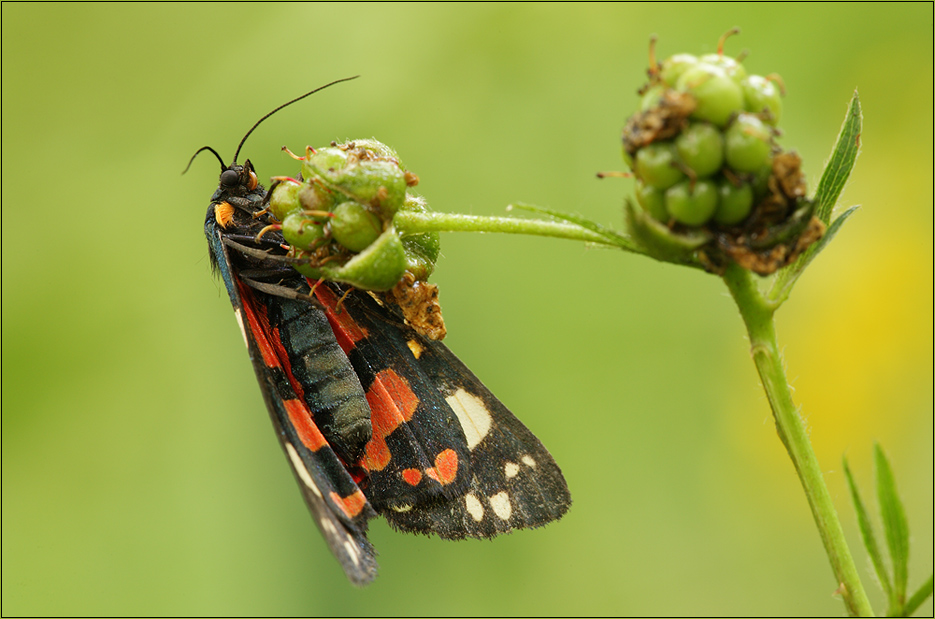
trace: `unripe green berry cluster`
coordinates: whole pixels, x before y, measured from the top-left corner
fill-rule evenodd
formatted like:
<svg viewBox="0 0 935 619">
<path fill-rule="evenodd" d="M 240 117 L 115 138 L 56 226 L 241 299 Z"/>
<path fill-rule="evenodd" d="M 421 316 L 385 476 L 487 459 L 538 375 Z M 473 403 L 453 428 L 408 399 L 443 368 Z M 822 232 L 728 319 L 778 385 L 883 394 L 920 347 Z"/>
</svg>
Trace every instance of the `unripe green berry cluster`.
<svg viewBox="0 0 935 619">
<path fill-rule="evenodd" d="M 427 211 L 428 207 L 424 199 L 408 191 L 419 179 L 404 167 L 393 149 L 375 140 L 357 140 L 318 149 L 308 147 L 304 157 L 292 156 L 303 163 L 299 179 L 279 178 L 270 193 L 269 209 L 281 223 L 280 229 L 286 242 L 291 245 L 290 255 L 299 260 L 295 268 L 308 277 L 348 283 L 358 288 L 379 291 L 391 290 L 408 272 L 414 280 L 423 281 L 432 273 L 439 251 L 438 233 L 422 233 L 403 236 L 392 225 L 393 216 L 400 211 Z"/>
<path fill-rule="evenodd" d="M 624 157 L 638 180 L 636 198 L 643 209 L 659 221 L 693 227 L 711 225 L 722 228 L 738 225 L 745 221 L 768 192 L 768 180 L 772 173 L 773 157 L 780 151 L 774 142 L 775 128 L 782 114 L 781 90 L 776 78 L 748 74 L 740 61 L 719 53 L 706 55 L 675 54 L 658 65 L 651 61 L 650 81 L 642 91 L 641 109 L 630 119 L 624 132 Z"/>
</svg>

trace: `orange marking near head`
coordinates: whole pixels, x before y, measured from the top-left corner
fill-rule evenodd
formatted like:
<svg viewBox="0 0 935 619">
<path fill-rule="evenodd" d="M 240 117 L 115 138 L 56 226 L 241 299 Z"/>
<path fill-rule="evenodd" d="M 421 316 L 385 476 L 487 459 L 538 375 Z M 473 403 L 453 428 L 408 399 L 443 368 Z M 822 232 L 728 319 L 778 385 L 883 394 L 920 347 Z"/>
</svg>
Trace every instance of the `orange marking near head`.
<svg viewBox="0 0 935 619">
<path fill-rule="evenodd" d="M 446 485 L 454 481 L 457 475 L 459 463 L 457 453 L 451 449 L 446 449 L 439 453 L 435 459 L 435 467 L 426 469 L 426 475 L 437 481 L 442 485 Z"/>
<path fill-rule="evenodd" d="M 225 201 L 215 205 L 215 220 L 222 228 L 226 228 L 232 222 L 235 209 L 232 205 Z"/>
<path fill-rule="evenodd" d="M 417 486 L 421 482 L 422 474 L 418 469 L 410 468 L 404 470 L 401 474 L 404 481 L 408 484 L 412 486 Z"/>
<path fill-rule="evenodd" d="M 390 463 L 391 455 L 386 444 L 386 438 L 403 423 L 410 420 L 419 403 L 419 398 L 414 394 L 406 380 L 390 368 L 378 373 L 365 396 L 371 409 L 371 419 L 373 434 L 365 449 L 363 464 L 369 471 L 378 471 L 383 469 Z"/>
<path fill-rule="evenodd" d="M 311 415 L 305 403 L 296 399 L 292 399 L 283 401 L 284 406 L 300 440 L 311 451 L 316 452 L 328 443 L 321 433 L 312 419 Z"/>
<path fill-rule="evenodd" d="M 329 495 L 331 499 L 345 514 L 348 518 L 352 518 L 356 517 L 367 503 L 367 499 L 359 489 L 349 496 L 344 498 L 340 497 L 336 492 L 332 491 Z"/>
<path fill-rule="evenodd" d="M 359 326 L 347 312 L 337 310 L 338 300 L 334 293 L 326 286 L 319 286 L 315 289 L 315 294 L 318 299 L 325 307 L 325 312 L 339 345 L 346 354 L 353 349 L 357 342 L 367 337 L 367 330 Z"/>
</svg>

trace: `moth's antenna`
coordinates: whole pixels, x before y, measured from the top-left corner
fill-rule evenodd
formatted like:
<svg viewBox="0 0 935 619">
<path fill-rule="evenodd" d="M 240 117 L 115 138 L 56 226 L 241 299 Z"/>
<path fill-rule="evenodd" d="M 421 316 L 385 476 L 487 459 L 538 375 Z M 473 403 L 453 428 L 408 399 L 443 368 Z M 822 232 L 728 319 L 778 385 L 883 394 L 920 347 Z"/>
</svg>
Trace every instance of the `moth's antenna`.
<svg viewBox="0 0 935 619">
<path fill-rule="evenodd" d="M 258 120 L 242 139 L 235 153 L 234 162 L 236 162 L 242 147 L 249 135 L 265 120 L 282 109 L 313 94 L 339 83 L 349 81 L 361 77 L 359 75 L 351 77 L 336 80 L 315 89 L 279 106 Z"/>
<path fill-rule="evenodd" d="M 289 101 L 279 106 L 259 119 L 250 129 L 242 139 L 235 153 L 233 163 L 236 163 L 240 151 L 246 140 L 253 131 L 265 120 L 282 109 L 313 94 L 339 83 L 356 79 L 361 76 L 357 75 L 352 77 L 344 78 L 336 80 L 315 89 Z M 187 172 L 197 155 L 206 150 L 214 154 L 220 163 L 222 174 L 228 167 L 219 154 L 214 149 L 209 146 L 204 146 L 197 150 L 190 160 L 182 174 Z"/>
<path fill-rule="evenodd" d="M 221 157 L 214 149 L 209 146 L 204 146 L 197 150 L 191 158 L 182 174 L 184 175 L 187 172 L 197 155 L 206 150 L 212 152 L 216 157 L 220 163 L 222 172 L 224 172 L 227 168 L 223 161 Z"/>
</svg>

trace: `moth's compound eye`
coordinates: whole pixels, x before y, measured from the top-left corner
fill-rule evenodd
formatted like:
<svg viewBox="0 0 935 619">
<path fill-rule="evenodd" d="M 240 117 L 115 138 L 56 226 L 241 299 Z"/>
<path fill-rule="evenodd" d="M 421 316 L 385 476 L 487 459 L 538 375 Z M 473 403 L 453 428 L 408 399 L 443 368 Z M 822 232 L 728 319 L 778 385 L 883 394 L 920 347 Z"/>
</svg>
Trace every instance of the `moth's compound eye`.
<svg viewBox="0 0 935 619">
<path fill-rule="evenodd" d="M 239 182 L 239 175 L 237 171 L 230 169 L 226 169 L 220 176 L 220 182 L 221 186 L 228 188 L 236 186 Z"/>
</svg>

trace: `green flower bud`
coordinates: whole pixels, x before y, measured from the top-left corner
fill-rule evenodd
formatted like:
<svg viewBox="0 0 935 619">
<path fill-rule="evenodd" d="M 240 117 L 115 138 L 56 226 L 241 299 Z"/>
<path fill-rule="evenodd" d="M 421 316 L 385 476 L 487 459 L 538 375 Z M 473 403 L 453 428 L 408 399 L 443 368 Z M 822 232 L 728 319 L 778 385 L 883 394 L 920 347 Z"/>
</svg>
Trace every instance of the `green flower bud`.
<svg viewBox="0 0 935 619">
<path fill-rule="evenodd" d="M 344 197 L 339 194 L 336 197 L 335 192 L 330 191 L 317 182 L 305 182 L 299 194 L 299 201 L 303 210 L 312 211 L 332 211 L 335 205 L 335 199 Z"/>
<path fill-rule="evenodd" d="M 729 167 L 738 172 L 756 172 L 769 165 L 771 158 L 771 133 L 764 123 L 756 116 L 751 114 L 741 114 L 731 124 L 725 134 L 725 158 Z"/>
<path fill-rule="evenodd" d="M 710 122 L 720 127 L 725 126 L 735 112 L 743 109 L 743 92 L 739 84 L 726 73 L 722 68 L 706 63 L 700 63 L 684 71 L 677 82 L 677 89 L 693 95 L 697 103 L 695 110 L 691 114 L 691 118 Z"/>
<path fill-rule="evenodd" d="M 636 176 L 646 184 L 651 185 L 659 189 L 667 189 L 684 178 L 684 174 L 677 166 L 677 157 L 674 144 L 670 142 L 654 142 L 640 149 L 636 154 Z"/>
<path fill-rule="evenodd" d="M 718 184 L 718 191 L 719 199 L 717 208 L 714 215 L 714 221 L 722 225 L 733 225 L 741 222 L 750 214 L 753 204 L 753 190 L 749 183 L 743 183 L 738 187 L 726 179 L 721 179 Z"/>
<path fill-rule="evenodd" d="M 309 156 L 303 165 L 303 173 L 306 178 L 320 178 L 328 188 L 370 208 L 387 222 L 404 201 L 407 187 L 407 176 L 396 158 L 383 158 L 383 154 L 394 152 L 383 145 L 377 150 L 361 148 L 354 142 L 347 145 L 321 149 Z M 379 142 L 364 141 L 373 147 Z"/>
<path fill-rule="evenodd" d="M 698 178 L 708 177 L 721 169 L 724 159 L 724 144 L 723 137 L 720 131 L 712 125 L 707 123 L 693 123 L 678 136 L 675 141 L 676 148 L 682 162 L 694 171 Z"/>
<path fill-rule="evenodd" d="M 343 202 L 336 207 L 333 212 L 334 216 L 331 220 L 331 230 L 333 238 L 342 246 L 354 252 L 359 252 L 364 250 L 379 237 L 383 229 L 382 223 L 378 217 L 361 205 L 355 202 Z"/>
<path fill-rule="evenodd" d="M 719 53 L 705 54 L 699 59 L 701 63 L 706 63 L 721 68 L 730 77 L 737 82 L 741 82 L 746 76 L 746 71 L 742 64 L 733 58 Z"/>
<path fill-rule="evenodd" d="M 347 283 L 364 290 L 384 291 L 392 289 L 400 280 L 406 270 L 407 265 L 405 249 L 395 229 L 391 226 L 379 236 L 377 240 L 340 267 L 323 266 L 321 270 L 327 279 Z"/>
<path fill-rule="evenodd" d="M 401 240 L 405 250 L 407 269 L 417 280 L 424 281 L 431 275 L 440 252 L 440 238 L 438 232 L 425 232 L 402 235 Z M 401 211 L 425 212 L 430 210 L 424 198 L 408 193 Z"/>
<path fill-rule="evenodd" d="M 282 221 L 282 234 L 287 243 L 303 251 L 311 251 L 320 240 L 325 237 L 324 222 L 304 215 L 299 210 L 287 215 Z"/>
<path fill-rule="evenodd" d="M 301 209 L 299 194 L 303 188 L 302 184 L 289 181 L 284 181 L 275 186 L 270 197 L 269 206 L 270 210 L 277 219 L 283 221 L 288 214 L 294 211 Z"/>
<path fill-rule="evenodd" d="M 685 180 L 669 188 L 665 193 L 666 210 L 676 221 L 689 226 L 700 226 L 707 222 L 714 214 L 718 205 L 718 196 L 717 187 L 713 181 L 702 180 L 695 182 L 693 187 L 691 181 Z"/>
<path fill-rule="evenodd" d="M 346 166 L 347 162 L 347 152 L 341 148 L 333 147 L 326 147 L 313 152 L 308 153 L 302 165 L 302 174 L 305 179 L 310 179 L 316 176 L 321 176 L 323 172 L 329 172 L 335 174 Z"/>
<path fill-rule="evenodd" d="M 782 104 L 780 88 L 775 82 L 759 75 L 749 75 L 742 83 L 746 111 L 759 114 L 765 113 L 765 121 L 774 126 L 778 124 L 782 114 Z"/>
<path fill-rule="evenodd" d="M 638 202 L 646 212 L 650 214 L 655 219 L 663 223 L 668 222 L 669 216 L 665 204 L 665 191 L 638 181 L 636 189 L 636 197 Z"/>
<path fill-rule="evenodd" d="M 674 87 L 677 81 L 686 70 L 698 64 L 699 60 L 695 55 L 684 53 L 674 55 L 663 61 L 659 75 L 663 82 L 670 87 Z"/>
</svg>

